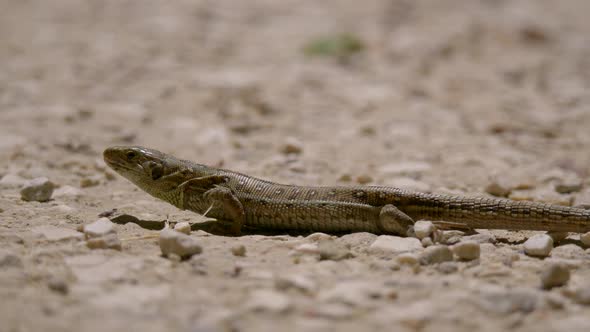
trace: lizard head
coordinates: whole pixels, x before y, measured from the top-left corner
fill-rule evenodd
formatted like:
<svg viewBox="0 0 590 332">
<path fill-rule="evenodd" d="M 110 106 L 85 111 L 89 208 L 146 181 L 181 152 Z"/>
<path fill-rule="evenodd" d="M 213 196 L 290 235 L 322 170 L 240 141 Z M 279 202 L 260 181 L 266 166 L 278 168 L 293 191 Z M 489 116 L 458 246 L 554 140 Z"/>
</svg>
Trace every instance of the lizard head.
<svg viewBox="0 0 590 332">
<path fill-rule="evenodd" d="M 186 167 L 186 163 L 162 152 L 144 147 L 134 146 L 116 146 L 107 148 L 103 154 L 106 164 L 118 173 L 145 191 L 156 197 L 163 199 L 171 191 L 176 189 L 180 183 L 194 176 L 190 167 Z"/>
</svg>

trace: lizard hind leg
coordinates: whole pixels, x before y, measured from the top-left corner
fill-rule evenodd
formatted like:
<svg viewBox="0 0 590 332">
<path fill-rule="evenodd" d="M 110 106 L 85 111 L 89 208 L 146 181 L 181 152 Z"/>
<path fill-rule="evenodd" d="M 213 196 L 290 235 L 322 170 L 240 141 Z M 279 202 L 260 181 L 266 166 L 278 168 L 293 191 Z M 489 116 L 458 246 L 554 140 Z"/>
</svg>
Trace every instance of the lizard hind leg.
<svg viewBox="0 0 590 332">
<path fill-rule="evenodd" d="M 385 233 L 393 233 L 404 236 L 408 236 L 408 230 L 414 225 L 414 220 L 403 212 L 393 205 L 387 204 L 382 207 L 379 214 L 379 222 L 378 227 Z"/>
</svg>

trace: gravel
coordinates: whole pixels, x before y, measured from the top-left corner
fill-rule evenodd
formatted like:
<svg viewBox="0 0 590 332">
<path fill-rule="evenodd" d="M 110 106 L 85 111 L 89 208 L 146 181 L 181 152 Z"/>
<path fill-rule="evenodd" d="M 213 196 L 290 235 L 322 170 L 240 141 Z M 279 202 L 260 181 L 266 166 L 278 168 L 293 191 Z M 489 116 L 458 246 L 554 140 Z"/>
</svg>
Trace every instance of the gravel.
<svg viewBox="0 0 590 332">
<path fill-rule="evenodd" d="M 440 263 L 454 260 L 453 259 L 453 254 L 449 247 L 445 245 L 435 245 L 425 249 L 420 256 L 420 262 L 422 265 L 426 265 Z"/>
<path fill-rule="evenodd" d="M 480 244 L 474 241 L 462 241 L 452 246 L 452 250 L 459 260 L 469 261 L 477 259 L 480 257 Z"/>
<path fill-rule="evenodd" d="M 426 221 L 420 220 L 421 221 L 417 221 L 414 225 L 414 232 L 417 238 L 419 239 L 423 239 L 427 237 L 431 237 L 432 233 L 434 232 L 436 228 L 434 224 L 430 221 Z"/>
<path fill-rule="evenodd" d="M 563 286 L 567 284 L 570 278 L 570 273 L 569 269 L 565 264 L 552 262 L 545 266 L 542 271 L 540 276 L 541 284 L 542 289 L 551 289 L 555 287 L 559 287 Z"/>
<path fill-rule="evenodd" d="M 114 225 L 108 218 L 104 217 L 99 219 L 94 222 L 84 226 L 83 231 L 87 239 L 104 236 L 110 233 L 115 233 Z"/>
<path fill-rule="evenodd" d="M 415 251 L 423 249 L 421 242 L 417 238 L 409 237 L 405 238 L 401 237 L 386 235 L 381 235 L 370 245 L 369 250 L 372 253 L 379 253 L 396 254 L 406 252 Z"/>
<path fill-rule="evenodd" d="M 54 189 L 54 185 L 48 178 L 44 177 L 40 177 L 26 182 L 25 183 L 20 191 L 21 199 L 27 201 L 32 201 L 45 202 L 50 200 L 52 196 Z"/>
<path fill-rule="evenodd" d="M 168 256 L 172 254 L 179 256 L 183 259 L 187 259 L 196 254 L 200 254 L 202 251 L 202 247 L 197 239 L 185 234 L 166 228 L 160 232 L 159 243 L 161 251 L 164 256 Z"/>
<path fill-rule="evenodd" d="M 524 246 L 524 250 L 526 254 L 530 256 L 541 257 L 545 257 L 549 256 L 553 247 L 553 239 L 549 235 L 545 234 L 539 234 L 531 237 L 525 241 Z"/>
</svg>

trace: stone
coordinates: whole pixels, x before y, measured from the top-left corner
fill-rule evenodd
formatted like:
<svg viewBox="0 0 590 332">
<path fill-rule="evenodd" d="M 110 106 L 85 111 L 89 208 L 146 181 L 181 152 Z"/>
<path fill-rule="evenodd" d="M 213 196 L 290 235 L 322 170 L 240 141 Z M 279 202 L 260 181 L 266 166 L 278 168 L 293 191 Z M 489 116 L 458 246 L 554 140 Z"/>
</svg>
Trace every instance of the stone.
<svg viewBox="0 0 590 332">
<path fill-rule="evenodd" d="M 538 234 L 533 236 L 526 240 L 524 244 L 524 248 L 525 254 L 530 256 L 541 257 L 546 257 L 550 254 L 553 247 L 553 239 L 549 235 L 545 234 Z"/>
<path fill-rule="evenodd" d="M 20 257 L 17 255 L 7 250 L 1 249 L 0 250 L 0 268 L 17 267 L 22 267 L 23 263 Z"/>
<path fill-rule="evenodd" d="M 231 251 L 234 256 L 243 257 L 247 256 L 246 255 L 246 247 L 243 245 L 236 245 L 231 247 Z"/>
<path fill-rule="evenodd" d="M 581 182 L 562 183 L 555 185 L 555 191 L 561 194 L 568 194 L 580 191 L 583 187 L 583 183 L 580 181 Z"/>
<path fill-rule="evenodd" d="M 15 188 L 22 187 L 27 181 L 27 180 L 16 174 L 9 173 L 5 175 L 0 179 L 0 187 L 9 188 Z"/>
<path fill-rule="evenodd" d="M 104 236 L 110 233 L 115 233 L 114 225 L 107 217 L 102 217 L 94 222 L 84 226 L 84 232 L 87 239 Z"/>
<path fill-rule="evenodd" d="M 397 264 L 398 263 L 401 265 L 407 265 L 414 266 L 419 264 L 419 256 L 416 254 L 408 253 L 404 253 L 399 255 L 396 257 Z"/>
<path fill-rule="evenodd" d="M 369 250 L 370 253 L 379 253 L 396 254 L 415 251 L 423 249 L 423 247 L 419 239 L 410 237 L 406 238 L 388 235 L 381 235 L 370 245 Z"/>
<path fill-rule="evenodd" d="M 452 248 L 453 253 L 456 255 L 459 260 L 469 261 L 477 259 L 480 257 L 480 244 L 474 241 L 460 241 L 459 243 L 455 244 Z"/>
<path fill-rule="evenodd" d="M 551 256 L 555 258 L 572 259 L 582 259 L 586 258 L 586 254 L 583 248 L 574 244 L 566 244 L 554 248 L 551 252 Z"/>
<path fill-rule="evenodd" d="M 441 263 L 436 266 L 437 271 L 438 271 L 444 274 L 450 274 L 454 273 L 458 271 L 458 267 L 456 262 L 447 261 Z"/>
<path fill-rule="evenodd" d="M 341 244 L 333 240 L 323 240 L 318 242 L 318 249 L 320 257 L 320 260 L 330 260 L 337 261 L 354 257 L 350 250 L 345 247 Z"/>
<path fill-rule="evenodd" d="M 447 245 L 451 245 L 457 243 L 461 240 L 465 233 L 461 231 L 456 230 L 452 230 L 438 231 L 438 230 L 434 232 L 434 236 L 433 238 L 434 242 Z"/>
<path fill-rule="evenodd" d="M 426 248 L 420 256 L 420 262 L 422 265 L 426 265 L 440 263 L 454 260 L 453 259 L 453 254 L 449 247 L 445 245 L 436 245 Z"/>
<path fill-rule="evenodd" d="M 362 185 L 364 185 L 373 182 L 373 178 L 370 176 L 366 174 L 362 174 L 362 175 L 357 176 L 355 180 L 356 180 L 356 182 Z"/>
<path fill-rule="evenodd" d="M 299 154 L 303 152 L 303 143 L 299 140 L 293 137 L 287 137 L 284 143 L 281 148 L 281 152 L 285 154 Z"/>
<path fill-rule="evenodd" d="M 580 239 L 583 244 L 588 247 L 590 247 L 590 232 L 588 232 L 580 235 Z"/>
<path fill-rule="evenodd" d="M 432 238 L 428 237 L 426 237 L 421 240 L 421 242 L 422 246 L 426 248 L 427 247 L 434 245 Z"/>
<path fill-rule="evenodd" d="M 495 182 L 492 182 L 486 186 L 485 191 L 486 192 L 491 195 L 499 197 L 508 197 L 510 194 L 512 190 L 511 188 L 498 182 L 494 181 Z"/>
<path fill-rule="evenodd" d="M 565 264 L 557 263 L 552 262 L 545 266 L 542 271 L 540 276 L 541 282 L 541 287 L 544 289 L 551 289 L 555 287 L 559 287 L 563 286 L 567 284 L 570 278 L 570 272 Z"/>
<path fill-rule="evenodd" d="M 47 284 L 48 288 L 57 293 L 58 293 L 62 295 L 67 295 L 69 292 L 69 287 L 66 281 L 62 278 L 54 276 L 51 276 L 47 282 Z"/>
<path fill-rule="evenodd" d="M 83 177 L 80 181 L 80 187 L 83 188 L 93 187 L 99 185 L 101 181 L 102 177 L 103 176 L 97 175 L 92 175 L 94 176 Z"/>
<path fill-rule="evenodd" d="M 414 227 L 414 232 L 417 238 L 419 239 L 423 239 L 427 237 L 431 237 L 432 233 L 434 232 L 436 228 L 434 224 L 430 221 L 418 220 L 420 221 L 415 222 Z"/>
<path fill-rule="evenodd" d="M 179 222 L 174 226 L 174 230 L 187 235 L 190 235 L 191 231 L 191 226 L 189 222 Z"/>
<path fill-rule="evenodd" d="M 249 298 L 246 303 L 245 307 L 249 310 L 262 312 L 277 313 L 284 313 L 288 311 L 292 306 L 292 304 L 288 297 L 285 295 L 273 290 L 266 290 L 262 289 L 260 290 L 256 290 L 251 293 Z"/>
<path fill-rule="evenodd" d="M 161 251 L 164 256 L 168 256 L 170 254 L 175 254 L 184 259 L 189 258 L 194 255 L 202 252 L 202 247 L 197 239 L 185 234 L 166 228 L 160 232 L 159 242 Z"/>
<path fill-rule="evenodd" d="M 45 177 L 41 177 L 25 182 L 20 192 L 22 200 L 28 201 L 32 201 L 45 202 L 50 200 L 53 193 L 54 188 L 54 184 Z"/>
<path fill-rule="evenodd" d="M 30 230 L 35 234 L 38 234 L 44 237 L 50 241 L 59 241 L 75 239 L 76 240 L 81 240 L 85 237 L 83 234 L 73 230 L 67 228 L 63 228 L 49 225 L 40 226 L 34 227 Z"/>
<path fill-rule="evenodd" d="M 122 250 L 122 245 L 116 233 L 111 233 L 102 236 L 89 238 L 86 242 L 89 249 L 107 249 Z"/>
</svg>

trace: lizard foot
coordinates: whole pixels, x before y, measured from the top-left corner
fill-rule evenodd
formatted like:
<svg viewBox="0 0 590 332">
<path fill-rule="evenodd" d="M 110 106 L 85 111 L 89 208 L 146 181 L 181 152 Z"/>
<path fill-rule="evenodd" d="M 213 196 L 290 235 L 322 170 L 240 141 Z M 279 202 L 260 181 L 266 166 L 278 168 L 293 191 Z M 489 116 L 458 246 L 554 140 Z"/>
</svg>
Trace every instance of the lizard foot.
<svg viewBox="0 0 590 332">
<path fill-rule="evenodd" d="M 387 204 L 381 208 L 379 216 L 379 226 L 383 232 L 388 233 L 395 233 L 403 236 L 407 236 L 409 229 L 414 225 L 414 220 L 393 205 Z"/>
<path fill-rule="evenodd" d="M 236 236 L 240 235 L 245 216 L 245 212 L 241 203 L 232 191 L 232 190 L 226 187 L 216 186 L 214 188 L 207 190 L 204 194 L 204 198 L 212 203 L 222 207 L 224 212 L 232 222 L 231 231 Z"/>
</svg>

